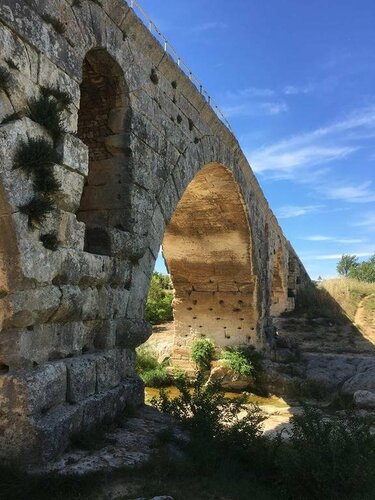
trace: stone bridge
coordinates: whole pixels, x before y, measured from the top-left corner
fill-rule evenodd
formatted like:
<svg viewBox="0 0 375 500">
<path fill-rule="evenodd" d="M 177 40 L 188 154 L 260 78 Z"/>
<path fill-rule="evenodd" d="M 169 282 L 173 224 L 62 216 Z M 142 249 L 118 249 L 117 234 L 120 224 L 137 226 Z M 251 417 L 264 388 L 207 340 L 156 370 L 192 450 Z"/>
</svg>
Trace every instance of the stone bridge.
<svg viewBox="0 0 375 500">
<path fill-rule="evenodd" d="M 308 279 L 300 261 L 283 234 L 235 137 L 217 116 L 211 106 L 127 5 L 119 0 L 0 0 L 0 456 L 28 461 L 53 459 L 67 447 L 70 436 L 114 417 L 128 406 L 143 403 L 143 387 L 135 372 L 135 348 L 148 338 L 151 328 L 143 319 L 146 297 L 155 262 L 161 246 L 175 287 L 175 364 L 186 361 L 191 338 L 208 335 L 220 346 L 245 343 L 266 350 L 272 316 L 294 307 L 294 297 L 299 284 Z"/>
</svg>

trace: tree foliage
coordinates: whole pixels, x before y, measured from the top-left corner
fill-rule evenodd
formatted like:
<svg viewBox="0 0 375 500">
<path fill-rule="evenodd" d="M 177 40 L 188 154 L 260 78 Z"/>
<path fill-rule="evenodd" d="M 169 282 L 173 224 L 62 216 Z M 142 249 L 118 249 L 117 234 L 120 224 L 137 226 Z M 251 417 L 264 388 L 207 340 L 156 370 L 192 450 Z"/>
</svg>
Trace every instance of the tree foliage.
<svg viewBox="0 0 375 500">
<path fill-rule="evenodd" d="M 368 260 L 362 262 L 358 262 L 358 258 L 354 255 L 343 255 L 340 260 L 337 266 L 337 270 L 339 274 L 348 277 L 356 279 L 360 281 L 369 282 L 375 282 L 375 255 L 371 256 Z"/>
<path fill-rule="evenodd" d="M 169 275 L 164 275 L 155 271 L 152 277 L 147 300 L 145 318 L 153 324 L 158 324 L 174 320 L 173 319 L 173 309 L 172 304 L 174 296 L 172 283 Z"/>
<path fill-rule="evenodd" d="M 194 341 L 191 348 L 191 358 L 194 362 L 199 370 L 209 370 L 215 353 L 215 346 L 212 340 L 206 338 L 202 338 Z"/>
</svg>

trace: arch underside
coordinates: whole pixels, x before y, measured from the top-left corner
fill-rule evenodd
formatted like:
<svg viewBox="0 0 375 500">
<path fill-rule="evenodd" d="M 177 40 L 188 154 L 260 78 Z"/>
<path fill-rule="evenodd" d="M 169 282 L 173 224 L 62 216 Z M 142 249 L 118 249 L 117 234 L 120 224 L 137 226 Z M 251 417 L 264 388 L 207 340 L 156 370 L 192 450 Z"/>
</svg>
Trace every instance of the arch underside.
<svg viewBox="0 0 375 500">
<path fill-rule="evenodd" d="M 254 274 L 251 256 L 252 249 L 250 230 L 242 197 L 231 172 L 220 164 L 209 164 L 198 173 L 188 187 L 179 203 L 165 234 L 163 244 L 163 253 L 171 275 L 175 291 L 174 313 L 175 323 L 175 342 L 174 357 L 186 357 L 186 349 L 193 338 L 206 336 L 214 340 L 217 346 L 224 346 L 246 344 L 255 344 L 258 315 L 256 303 L 256 278 Z"/>
</svg>

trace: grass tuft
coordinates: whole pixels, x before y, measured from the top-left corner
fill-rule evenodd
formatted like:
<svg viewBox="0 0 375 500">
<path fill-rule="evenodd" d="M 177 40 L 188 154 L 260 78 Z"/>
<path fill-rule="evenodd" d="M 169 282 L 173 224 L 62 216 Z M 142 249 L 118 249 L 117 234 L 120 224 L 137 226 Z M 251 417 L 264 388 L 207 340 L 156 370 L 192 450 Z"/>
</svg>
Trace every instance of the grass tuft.
<svg viewBox="0 0 375 500">
<path fill-rule="evenodd" d="M 14 168 L 19 168 L 23 170 L 28 174 L 41 172 L 41 175 L 46 172 L 54 164 L 59 163 L 59 156 L 56 151 L 49 142 L 42 138 L 37 138 L 21 142 L 16 152 L 14 160 Z"/>
<path fill-rule="evenodd" d="M 59 243 L 58 238 L 56 233 L 49 233 L 41 236 L 40 235 L 40 240 L 45 248 L 50 250 L 55 252 L 58 248 Z"/>
<path fill-rule="evenodd" d="M 24 214 L 28 216 L 29 220 L 29 226 L 33 228 L 39 227 L 45 219 L 48 214 L 53 210 L 53 206 L 52 201 L 48 198 L 38 196 L 34 196 L 28 203 L 19 207 L 20 211 Z"/>
<path fill-rule="evenodd" d="M 54 194 L 60 191 L 62 185 L 56 179 L 54 175 L 52 170 L 42 169 L 40 172 L 36 173 L 33 184 L 35 191 L 45 194 Z"/>
<path fill-rule="evenodd" d="M 68 92 L 64 91 L 62 91 L 58 88 L 50 86 L 46 87 L 47 86 L 43 86 L 41 89 L 42 91 L 42 95 L 47 98 L 52 97 L 56 99 L 61 106 L 62 108 L 66 108 L 70 105 L 72 104 L 72 100 L 71 96 Z"/>
<path fill-rule="evenodd" d="M 29 104 L 29 111 L 28 115 L 30 119 L 46 128 L 51 134 L 55 139 L 65 132 L 62 124 L 61 111 L 59 104 L 56 100 L 44 95 L 43 95 L 38 99 L 32 99 Z"/>
</svg>

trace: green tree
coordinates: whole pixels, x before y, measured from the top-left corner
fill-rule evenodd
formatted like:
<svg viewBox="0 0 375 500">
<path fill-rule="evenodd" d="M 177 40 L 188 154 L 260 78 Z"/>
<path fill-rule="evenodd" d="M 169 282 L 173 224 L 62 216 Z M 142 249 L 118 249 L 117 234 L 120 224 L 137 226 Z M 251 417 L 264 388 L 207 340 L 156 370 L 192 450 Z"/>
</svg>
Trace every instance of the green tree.
<svg viewBox="0 0 375 500">
<path fill-rule="evenodd" d="M 145 318 L 153 324 L 158 324 L 174 320 L 173 319 L 173 309 L 172 304 L 174 296 L 172 283 L 170 277 L 157 272 L 154 272 L 151 280 L 146 307 Z"/>
<path fill-rule="evenodd" d="M 357 265 L 352 267 L 349 271 L 349 277 L 358 279 L 358 280 L 366 282 L 371 282 L 371 283 L 375 282 L 375 254 L 369 260 L 362 262 Z"/>
<path fill-rule="evenodd" d="M 345 277 L 349 276 L 350 270 L 355 267 L 358 266 L 358 259 L 356 255 L 343 254 L 340 260 L 337 265 L 337 271 L 341 276 L 345 276 Z"/>
</svg>

